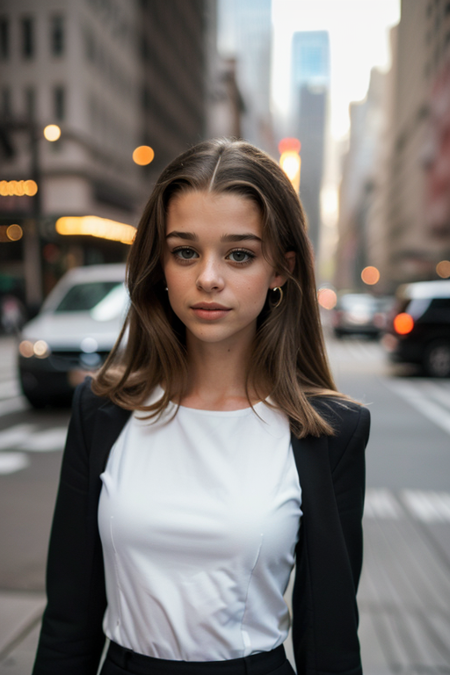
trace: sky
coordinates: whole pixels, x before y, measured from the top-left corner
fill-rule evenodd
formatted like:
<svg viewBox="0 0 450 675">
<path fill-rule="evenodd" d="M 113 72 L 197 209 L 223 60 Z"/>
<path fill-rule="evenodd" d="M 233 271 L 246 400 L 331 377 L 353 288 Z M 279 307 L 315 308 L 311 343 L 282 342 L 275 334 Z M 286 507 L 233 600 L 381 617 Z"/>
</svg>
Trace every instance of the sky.
<svg viewBox="0 0 450 675">
<path fill-rule="evenodd" d="M 400 21 L 400 0 L 272 0 L 272 19 L 274 31 L 273 53 L 272 94 L 275 118 L 283 119 L 289 106 L 291 43 L 293 33 L 297 31 L 314 30 L 325 30 L 329 31 L 331 72 L 330 113 L 330 131 L 335 140 L 345 135 L 349 128 L 348 106 L 351 101 L 363 100 L 367 91 L 371 68 L 376 66 L 385 70 L 389 68 L 390 53 L 389 46 L 389 28 Z"/>
</svg>

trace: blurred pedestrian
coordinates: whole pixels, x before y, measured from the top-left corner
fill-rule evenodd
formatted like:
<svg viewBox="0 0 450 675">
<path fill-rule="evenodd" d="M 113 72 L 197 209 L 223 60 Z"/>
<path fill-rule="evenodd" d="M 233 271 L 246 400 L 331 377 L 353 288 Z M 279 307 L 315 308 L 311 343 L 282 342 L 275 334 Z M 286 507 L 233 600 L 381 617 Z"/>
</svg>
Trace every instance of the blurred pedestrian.
<svg viewBox="0 0 450 675">
<path fill-rule="evenodd" d="M 100 674 L 215 675 L 293 673 L 282 646 L 291 624 L 284 596 L 295 561 L 296 575 L 293 603 L 293 641 L 298 673 L 361 673 L 356 596 L 362 561 L 362 518 L 364 487 L 364 452 L 369 430 L 369 411 L 337 392 L 327 363 L 316 297 L 312 257 L 299 198 L 283 172 L 272 159 L 246 142 L 222 140 L 202 142 L 173 161 L 162 173 L 144 211 L 128 261 L 127 284 L 132 302 L 122 334 L 95 380 L 88 379 L 76 389 L 51 537 L 47 576 L 48 598 L 33 675 L 95 675 L 107 635 L 110 641 Z"/>
<path fill-rule="evenodd" d="M 1 300 L 1 325 L 5 333 L 10 334 L 17 333 L 25 322 L 25 310 L 23 305 L 19 299 L 15 296 L 7 293 Z"/>
</svg>

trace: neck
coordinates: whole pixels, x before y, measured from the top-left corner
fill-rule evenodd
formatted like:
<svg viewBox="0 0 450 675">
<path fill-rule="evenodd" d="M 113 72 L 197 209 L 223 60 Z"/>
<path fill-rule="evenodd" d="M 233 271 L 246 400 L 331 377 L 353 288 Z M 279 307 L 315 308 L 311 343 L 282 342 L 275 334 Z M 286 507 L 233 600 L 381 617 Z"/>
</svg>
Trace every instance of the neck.
<svg viewBox="0 0 450 675">
<path fill-rule="evenodd" d="M 188 372 L 188 389 L 180 404 L 199 409 L 232 410 L 248 407 L 249 403 L 246 393 L 245 387 L 248 361 L 250 357 L 252 344 L 239 341 L 224 343 L 206 343 L 191 339 L 187 334 Z M 250 392 L 250 403 L 256 403 L 258 399 Z"/>
</svg>

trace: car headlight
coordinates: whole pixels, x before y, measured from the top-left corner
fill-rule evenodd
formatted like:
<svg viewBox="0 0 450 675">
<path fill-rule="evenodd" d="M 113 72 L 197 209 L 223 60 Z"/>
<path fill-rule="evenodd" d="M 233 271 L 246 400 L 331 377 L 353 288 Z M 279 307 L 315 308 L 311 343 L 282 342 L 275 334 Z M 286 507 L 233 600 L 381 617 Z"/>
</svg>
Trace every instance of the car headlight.
<svg viewBox="0 0 450 675">
<path fill-rule="evenodd" d="M 47 358 L 50 353 L 50 347 L 44 340 L 40 340 L 34 341 L 25 340 L 19 343 L 19 351 L 22 356 L 26 358 L 30 358 L 34 356 L 41 358 Z"/>
</svg>

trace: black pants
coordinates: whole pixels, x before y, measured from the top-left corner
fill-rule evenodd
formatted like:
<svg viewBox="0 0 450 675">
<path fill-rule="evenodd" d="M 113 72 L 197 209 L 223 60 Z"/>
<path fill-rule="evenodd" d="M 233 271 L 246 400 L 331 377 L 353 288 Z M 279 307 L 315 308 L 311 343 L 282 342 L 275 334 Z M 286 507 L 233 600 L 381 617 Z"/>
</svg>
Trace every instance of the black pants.
<svg viewBox="0 0 450 675">
<path fill-rule="evenodd" d="M 199 662 L 174 661 L 154 658 L 135 653 L 116 644 L 111 641 L 100 675 L 236 675 L 293 675 L 294 671 L 287 660 L 283 645 L 270 652 L 266 652 L 242 658 L 223 661 Z"/>
</svg>

